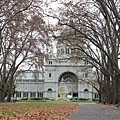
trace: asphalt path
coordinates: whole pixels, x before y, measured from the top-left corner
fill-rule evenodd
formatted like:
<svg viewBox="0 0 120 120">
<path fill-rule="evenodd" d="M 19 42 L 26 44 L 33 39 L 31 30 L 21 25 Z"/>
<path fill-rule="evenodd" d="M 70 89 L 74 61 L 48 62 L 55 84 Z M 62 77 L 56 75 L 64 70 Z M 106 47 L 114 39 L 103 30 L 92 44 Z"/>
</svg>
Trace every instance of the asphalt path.
<svg viewBox="0 0 120 120">
<path fill-rule="evenodd" d="M 120 120 L 120 109 L 115 107 L 106 105 L 91 103 L 80 103 L 79 109 L 74 113 L 73 113 L 71 117 L 70 115 L 70 120 Z"/>
</svg>

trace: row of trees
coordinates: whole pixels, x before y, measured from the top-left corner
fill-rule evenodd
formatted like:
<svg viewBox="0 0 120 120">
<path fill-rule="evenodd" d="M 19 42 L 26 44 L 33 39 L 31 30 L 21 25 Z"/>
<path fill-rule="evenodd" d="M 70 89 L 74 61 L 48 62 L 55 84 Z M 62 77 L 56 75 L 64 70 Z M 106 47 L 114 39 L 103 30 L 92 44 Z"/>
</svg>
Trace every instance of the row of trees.
<svg viewBox="0 0 120 120">
<path fill-rule="evenodd" d="M 120 8 L 119 10 L 120 5 L 120 1 L 118 0 L 88 0 L 80 1 L 74 0 L 76 1 L 64 1 L 66 2 L 61 1 L 61 6 L 59 9 L 59 16 L 57 15 L 53 15 L 54 18 L 58 19 L 58 24 L 57 29 L 61 32 L 61 33 L 66 31 L 66 26 L 69 27 L 70 32 L 74 32 L 74 36 L 70 37 L 71 33 L 67 34 L 69 35 L 63 34 L 60 36 L 63 40 L 66 39 L 69 41 L 77 39 L 81 42 L 84 42 L 84 48 L 76 44 L 76 49 L 80 49 L 87 57 L 89 62 L 96 68 L 97 77 L 97 81 L 99 84 L 99 89 L 98 89 L 94 86 L 97 90 L 99 94 L 100 100 L 100 101 L 104 101 L 108 103 L 112 103 L 116 104 L 120 103 L 120 50 Z M 59 37 L 56 34 L 55 37 Z M 81 34 L 82 38 L 79 37 Z M 61 28 L 59 30 L 58 27 L 59 27 Z M 71 43 L 72 46 L 72 42 L 68 42 Z"/>
<path fill-rule="evenodd" d="M 46 58 L 46 52 L 45 50 L 46 46 L 49 47 L 51 43 L 50 43 L 48 27 L 45 22 L 44 20 L 44 16 L 41 7 L 42 9 L 43 2 L 40 0 L 1 0 L 0 3 L 0 12 L 1 10 L 0 17 L 0 93 L 1 97 L 0 101 L 3 102 L 5 101 L 6 94 L 7 95 L 7 99 L 10 103 L 11 99 L 12 93 L 16 76 L 19 74 L 20 69 L 25 70 L 31 69 L 32 68 L 36 68 L 37 69 L 42 68 L 44 61 L 45 56 Z"/>
<path fill-rule="evenodd" d="M 1 101 L 4 102 L 5 98 L 6 88 L 8 88 L 8 101 L 11 101 L 12 90 L 15 78 L 18 73 L 18 69 L 22 68 L 22 69 L 27 67 L 29 70 L 31 67 L 36 68 L 41 68 L 43 64 L 45 55 L 46 56 L 44 48 L 46 48 L 46 46 L 50 46 L 49 32 L 48 27 L 45 23 L 44 19 L 44 15 L 51 16 L 58 19 L 58 26 L 55 28 L 60 32 L 64 32 L 67 25 L 73 33 L 74 30 L 74 37 L 71 37 L 64 34 L 61 36 L 63 40 L 66 39 L 69 41 L 77 38 L 80 42 L 84 42 L 84 47 L 85 49 L 77 44 L 77 48 L 75 49 L 80 49 L 87 57 L 89 62 L 92 63 L 96 70 L 98 77 L 98 81 L 100 88 L 98 89 L 100 100 L 115 104 L 120 103 L 120 70 L 119 66 L 120 52 L 120 10 L 119 8 L 120 4 L 119 0 L 81 0 L 83 1 L 77 0 L 72 1 L 54 0 L 53 2 L 58 4 L 58 1 L 60 6 L 57 14 L 51 8 L 49 12 L 51 14 L 42 14 L 49 10 L 43 10 L 43 1 L 39 0 L 6 0 L 8 1 L 1 0 L 0 5 L 0 9 L 1 13 L 0 14 L 0 81 L 1 79 L 0 85 Z M 44 5 L 48 5 L 46 0 Z M 82 39 L 78 36 L 82 34 Z M 50 3 L 50 0 L 47 1 Z"/>
</svg>

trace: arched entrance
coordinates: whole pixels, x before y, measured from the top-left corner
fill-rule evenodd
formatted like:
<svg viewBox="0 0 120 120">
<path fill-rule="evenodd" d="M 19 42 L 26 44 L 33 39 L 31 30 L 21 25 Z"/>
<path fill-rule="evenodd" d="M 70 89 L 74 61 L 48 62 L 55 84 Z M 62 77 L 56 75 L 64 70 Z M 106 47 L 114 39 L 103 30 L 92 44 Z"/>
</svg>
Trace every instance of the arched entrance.
<svg viewBox="0 0 120 120">
<path fill-rule="evenodd" d="M 58 86 L 61 84 L 59 84 L 62 80 L 64 82 L 67 90 L 66 91 L 66 96 L 69 95 L 71 95 L 73 99 L 74 98 L 78 98 L 78 79 L 76 75 L 74 73 L 70 72 L 65 72 L 61 74 L 58 80 L 59 81 Z"/>
<path fill-rule="evenodd" d="M 48 98 L 52 98 L 53 95 L 52 90 L 51 88 L 48 88 L 47 93 Z"/>
</svg>

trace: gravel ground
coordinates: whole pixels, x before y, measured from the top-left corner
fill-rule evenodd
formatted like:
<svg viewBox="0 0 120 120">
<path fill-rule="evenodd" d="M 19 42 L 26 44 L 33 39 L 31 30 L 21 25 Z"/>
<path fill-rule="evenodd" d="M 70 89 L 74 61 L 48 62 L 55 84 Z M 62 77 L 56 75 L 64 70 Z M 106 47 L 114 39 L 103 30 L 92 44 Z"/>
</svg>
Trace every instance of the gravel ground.
<svg viewBox="0 0 120 120">
<path fill-rule="evenodd" d="M 76 111 L 71 117 L 70 115 L 70 120 L 120 120 L 120 109 L 112 106 L 104 105 L 100 104 L 88 103 L 80 103 L 80 107 L 79 107 L 78 111 Z"/>
</svg>

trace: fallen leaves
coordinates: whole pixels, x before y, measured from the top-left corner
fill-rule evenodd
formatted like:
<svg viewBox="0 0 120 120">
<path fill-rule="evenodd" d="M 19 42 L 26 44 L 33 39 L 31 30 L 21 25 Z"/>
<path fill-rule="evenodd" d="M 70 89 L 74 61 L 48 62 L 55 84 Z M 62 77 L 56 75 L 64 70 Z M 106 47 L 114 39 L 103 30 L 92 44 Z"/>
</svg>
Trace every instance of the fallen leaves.
<svg viewBox="0 0 120 120">
<path fill-rule="evenodd" d="M 30 104 L 26 103 L 21 104 L 23 103 L 16 104 L 15 102 L 16 105 L 12 104 L 14 105 L 8 105 L 8 109 L 7 106 L 0 106 L 0 113 L 4 113 L 6 112 L 7 114 L 7 110 L 11 110 L 12 115 L 8 116 L 2 116 L 1 115 L 0 120 L 68 120 L 70 115 L 75 111 L 78 109 L 78 104 L 69 102 L 51 102 L 47 103 L 28 103 Z"/>
</svg>

